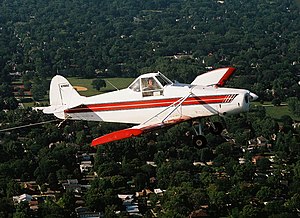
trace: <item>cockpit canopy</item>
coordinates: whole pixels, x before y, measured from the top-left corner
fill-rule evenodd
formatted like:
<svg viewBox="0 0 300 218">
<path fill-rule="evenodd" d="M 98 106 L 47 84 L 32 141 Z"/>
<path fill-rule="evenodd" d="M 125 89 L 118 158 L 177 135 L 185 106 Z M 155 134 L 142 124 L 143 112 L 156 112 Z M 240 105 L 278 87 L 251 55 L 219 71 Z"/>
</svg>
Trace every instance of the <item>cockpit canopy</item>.
<svg viewBox="0 0 300 218">
<path fill-rule="evenodd" d="M 172 83 L 169 79 L 159 72 L 157 73 L 150 73 L 142 75 L 135 80 L 128 88 L 136 92 L 142 92 L 143 97 L 152 96 L 156 96 L 163 95 L 163 88 L 168 85 L 171 85 Z"/>
</svg>

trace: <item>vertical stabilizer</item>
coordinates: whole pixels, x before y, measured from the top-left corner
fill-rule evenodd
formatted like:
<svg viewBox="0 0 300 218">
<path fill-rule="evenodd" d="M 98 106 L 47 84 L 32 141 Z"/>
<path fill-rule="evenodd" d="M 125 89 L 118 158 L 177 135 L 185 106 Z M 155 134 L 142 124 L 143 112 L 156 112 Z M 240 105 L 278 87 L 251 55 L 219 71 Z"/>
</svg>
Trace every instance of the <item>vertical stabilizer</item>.
<svg viewBox="0 0 300 218">
<path fill-rule="evenodd" d="M 58 74 L 57 76 L 53 77 L 50 84 L 50 90 L 49 95 L 50 103 L 50 107 L 45 108 L 43 111 L 45 113 L 52 113 L 57 117 L 61 119 L 65 119 L 64 114 L 64 110 L 83 104 L 86 97 L 82 96 L 80 96 L 78 92 L 74 89 L 67 79 L 66 79 Z"/>
</svg>

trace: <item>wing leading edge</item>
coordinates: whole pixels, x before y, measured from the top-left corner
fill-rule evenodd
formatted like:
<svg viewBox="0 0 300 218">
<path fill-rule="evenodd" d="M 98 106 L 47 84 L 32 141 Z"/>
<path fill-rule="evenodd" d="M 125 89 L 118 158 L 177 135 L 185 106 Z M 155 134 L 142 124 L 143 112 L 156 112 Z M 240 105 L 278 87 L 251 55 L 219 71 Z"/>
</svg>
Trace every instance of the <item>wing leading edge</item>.
<svg viewBox="0 0 300 218">
<path fill-rule="evenodd" d="M 91 144 L 92 146 L 96 146 L 115 141 L 138 136 L 144 133 L 171 126 L 191 119 L 192 118 L 187 116 L 183 116 L 177 119 L 173 119 L 162 122 L 149 125 L 138 125 L 130 128 L 117 131 L 104 135 L 93 140 Z"/>
</svg>

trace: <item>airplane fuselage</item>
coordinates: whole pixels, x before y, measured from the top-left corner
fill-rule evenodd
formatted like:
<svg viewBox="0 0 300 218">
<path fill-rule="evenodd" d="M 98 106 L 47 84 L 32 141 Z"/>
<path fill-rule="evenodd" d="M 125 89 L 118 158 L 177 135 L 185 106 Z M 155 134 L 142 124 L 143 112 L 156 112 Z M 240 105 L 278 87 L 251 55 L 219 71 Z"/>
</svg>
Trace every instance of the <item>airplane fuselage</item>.
<svg viewBox="0 0 300 218">
<path fill-rule="evenodd" d="M 141 135 L 141 134 L 159 129 L 197 118 L 206 117 L 217 115 L 221 116 L 245 112 L 249 110 L 250 100 L 254 100 L 259 97 L 247 90 L 242 89 L 222 88 L 225 82 L 236 69 L 230 67 L 217 69 L 197 76 L 191 84 L 174 83 L 159 72 L 155 73 L 149 73 L 141 75 L 132 82 L 128 88 L 98 95 L 89 97 L 81 96 L 64 77 L 57 75 L 51 79 L 49 95 L 50 106 L 41 109 L 47 114 L 53 114 L 58 118 L 65 119 L 112 122 L 138 124 L 132 127 L 107 134 L 94 139 L 91 144 L 93 146 Z M 199 130 L 193 138 L 193 144 L 197 147 L 202 147 L 206 145 L 207 141 L 200 130 L 199 124 Z M 221 124 L 211 123 L 210 128 L 214 134 L 220 134 L 222 130 Z"/>
<path fill-rule="evenodd" d="M 248 100 L 249 90 L 240 89 L 209 87 L 185 84 L 174 84 L 165 86 L 163 90 L 150 96 L 143 97 L 142 92 L 137 92 L 129 88 L 85 98 L 84 102 L 79 106 L 65 110 L 64 115 L 70 119 L 111 122 L 140 124 L 144 122 L 146 117 L 155 117 L 151 122 L 155 123 L 167 116 L 172 111 L 173 111 L 168 119 L 176 119 L 182 116 L 187 116 L 192 118 L 216 115 L 225 115 L 243 112 L 249 110 L 249 98 Z M 186 97 L 182 104 L 175 109 L 177 102 Z M 169 106 L 173 104 L 175 106 Z"/>
</svg>

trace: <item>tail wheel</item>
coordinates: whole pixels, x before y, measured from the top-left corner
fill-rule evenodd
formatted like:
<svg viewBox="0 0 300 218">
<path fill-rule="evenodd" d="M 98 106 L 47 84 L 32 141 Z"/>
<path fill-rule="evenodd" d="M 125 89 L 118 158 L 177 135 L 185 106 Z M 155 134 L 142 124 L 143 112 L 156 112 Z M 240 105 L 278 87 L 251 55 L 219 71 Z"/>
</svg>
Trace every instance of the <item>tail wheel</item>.
<svg viewBox="0 0 300 218">
<path fill-rule="evenodd" d="M 197 148 L 202 148 L 206 146 L 207 145 L 207 141 L 205 137 L 201 135 L 196 135 L 195 137 L 194 135 L 193 141 L 193 145 Z"/>
<path fill-rule="evenodd" d="M 211 124 L 213 125 L 210 125 L 209 129 L 211 133 L 216 135 L 220 135 L 224 128 L 222 124 L 219 122 L 215 122 L 213 123 Z"/>
</svg>

